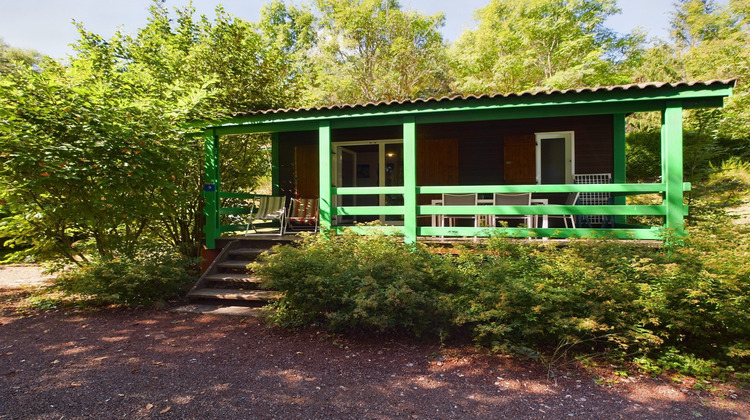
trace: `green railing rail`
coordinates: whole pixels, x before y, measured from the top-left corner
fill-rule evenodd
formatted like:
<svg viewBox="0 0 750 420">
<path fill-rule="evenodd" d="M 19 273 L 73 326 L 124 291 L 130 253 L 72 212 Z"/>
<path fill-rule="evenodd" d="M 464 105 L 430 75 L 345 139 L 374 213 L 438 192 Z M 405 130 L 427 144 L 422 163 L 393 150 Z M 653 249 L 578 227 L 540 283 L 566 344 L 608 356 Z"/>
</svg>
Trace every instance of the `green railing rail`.
<svg viewBox="0 0 750 420">
<path fill-rule="evenodd" d="M 605 205 L 522 205 L 504 206 L 486 205 L 468 206 L 416 205 L 416 217 L 429 217 L 435 215 L 553 215 L 667 216 L 667 205 L 665 201 L 661 204 L 641 205 L 625 205 L 621 204 Z M 628 239 L 661 239 L 664 228 L 626 225 L 613 228 L 538 228 L 532 229 L 524 227 L 453 227 L 417 226 L 417 236 L 445 236 L 450 237 L 504 235 L 512 237 L 587 237 L 604 235 Z M 617 196 L 648 194 L 664 194 L 667 185 L 663 183 L 611 183 L 607 184 L 510 185 L 446 186 L 422 186 L 416 188 L 417 195 L 440 195 L 444 193 L 469 193 L 482 194 L 505 193 L 610 193 Z M 244 230 L 247 226 L 234 224 L 226 225 L 221 224 L 221 215 L 247 215 L 250 211 L 249 206 L 236 207 L 221 207 L 222 199 L 252 200 L 265 194 L 225 192 L 206 192 L 206 196 L 213 194 L 216 207 L 212 218 L 211 211 L 207 211 L 207 227 L 216 226 L 211 232 L 207 229 L 207 243 L 213 243 L 223 233 Z M 405 205 L 385 206 L 339 206 L 331 205 L 331 216 L 366 216 L 381 215 L 406 217 L 407 210 Z M 405 188 L 400 186 L 386 187 L 344 187 L 332 188 L 332 196 L 373 195 L 405 195 Z M 333 230 L 353 229 L 360 233 L 388 232 L 404 234 L 404 226 L 334 226 Z M 690 183 L 683 183 L 683 191 L 690 191 Z M 687 215 L 687 205 L 683 212 Z"/>
</svg>

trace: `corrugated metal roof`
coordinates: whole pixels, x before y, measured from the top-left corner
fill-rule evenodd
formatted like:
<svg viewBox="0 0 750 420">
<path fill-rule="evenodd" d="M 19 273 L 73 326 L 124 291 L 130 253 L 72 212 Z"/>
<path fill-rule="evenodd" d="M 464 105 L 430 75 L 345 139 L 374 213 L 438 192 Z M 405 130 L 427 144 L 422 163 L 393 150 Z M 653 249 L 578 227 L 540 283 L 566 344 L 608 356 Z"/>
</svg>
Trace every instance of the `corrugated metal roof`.
<svg viewBox="0 0 750 420">
<path fill-rule="evenodd" d="M 633 84 L 594 87 L 560 90 L 556 89 L 543 91 L 525 91 L 517 93 L 500 94 L 464 95 L 445 96 L 438 98 L 434 97 L 400 100 L 373 102 L 358 104 L 346 104 L 315 107 L 306 107 L 249 111 L 237 113 L 233 116 L 246 116 L 280 114 L 315 111 L 338 110 L 348 110 L 373 107 L 393 106 L 423 103 L 453 102 L 463 101 L 506 98 L 551 96 L 572 94 L 636 90 L 645 90 L 667 88 L 672 88 L 719 85 L 735 87 L 737 79 L 729 79 L 723 80 L 715 79 L 709 81 L 653 82 Z"/>
</svg>

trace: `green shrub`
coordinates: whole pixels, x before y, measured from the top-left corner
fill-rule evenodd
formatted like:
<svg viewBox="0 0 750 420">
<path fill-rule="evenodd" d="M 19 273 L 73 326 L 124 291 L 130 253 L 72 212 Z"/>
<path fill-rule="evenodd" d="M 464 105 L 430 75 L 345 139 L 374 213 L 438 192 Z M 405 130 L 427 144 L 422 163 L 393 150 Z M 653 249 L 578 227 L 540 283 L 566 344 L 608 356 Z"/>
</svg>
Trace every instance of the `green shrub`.
<svg viewBox="0 0 750 420">
<path fill-rule="evenodd" d="M 399 237 L 384 235 L 359 235 L 348 232 L 340 235 L 308 235 L 296 246 L 280 246 L 275 248 L 276 254 L 263 257 L 267 264 L 258 266 L 257 271 L 266 281 L 266 286 L 284 293 L 284 297 L 276 304 L 275 322 L 285 324 L 300 325 L 308 323 L 319 323 L 333 330 L 393 332 L 400 331 L 420 336 L 444 336 L 450 328 L 454 315 L 453 295 L 460 275 L 457 269 L 441 255 L 429 252 L 424 245 L 405 245 Z"/>
<path fill-rule="evenodd" d="M 124 257 L 90 263 L 84 266 L 63 272 L 55 281 L 55 287 L 68 295 L 79 295 L 94 304 L 122 304 L 132 306 L 153 304 L 184 293 L 196 278 L 196 261 L 185 257 L 175 252 L 152 249 L 143 251 L 133 258 Z"/>
</svg>

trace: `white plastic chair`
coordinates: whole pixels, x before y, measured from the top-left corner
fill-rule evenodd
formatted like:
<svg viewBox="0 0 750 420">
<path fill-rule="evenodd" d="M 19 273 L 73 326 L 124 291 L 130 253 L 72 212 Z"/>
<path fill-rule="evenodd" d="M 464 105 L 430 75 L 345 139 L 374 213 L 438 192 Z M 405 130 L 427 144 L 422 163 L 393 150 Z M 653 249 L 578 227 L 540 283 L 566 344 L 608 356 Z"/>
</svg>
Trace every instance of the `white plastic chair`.
<svg viewBox="0 0 750 420">
<path fill-rule="evenodd" d="M 293 198 L 290 204 L 289 211 L 286 218 L 286 229 L 291 230 L 296 230 L 292 222 L 307 225 L 313 225 L 313 232 L 317 232 L 318 228 L 319 214 L 319 200 L 311 198 Z"/>
<path fill-rule="evenodd" d="M 531 193 L 495 193 L 494 195 L 493 204 L 498 206 L 531 205 Z M 525 221 L 527 227 L 531 228 L 535 227 L 533 223 L 533 216 L 529 215 L 490 215 L 489 221 L 491 226 L 496 226 L 498 219 L 520 219 Z"/>
<path fill-rule="evenodd" d="M 255 221 L 262 220 L 278 220 L 280 223 L 279 235 L 283 235 L 285 226 L 286 206 L 286 196 L 259 196 L 257 199 L 258 203 L 256 207 L 254 199 L 251 203 L 251 207 L 246 230 L 245 236 L 249 236 L 249 229 L 252 227 L 256 234 L 258 232 L 254 224 Z"/>
</svg>

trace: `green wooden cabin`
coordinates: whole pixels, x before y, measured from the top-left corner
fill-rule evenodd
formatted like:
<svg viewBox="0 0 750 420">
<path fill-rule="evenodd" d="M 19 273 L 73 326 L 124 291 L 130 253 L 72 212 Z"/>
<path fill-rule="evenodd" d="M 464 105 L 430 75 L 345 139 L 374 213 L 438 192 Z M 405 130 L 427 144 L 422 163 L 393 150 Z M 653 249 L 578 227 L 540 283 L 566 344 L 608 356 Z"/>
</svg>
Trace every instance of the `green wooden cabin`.
<svg viewBox="0 0 750 420">
<path fill-rule="evenodd" d="M 243 213 L 243 209 L 223 205 L 224 200 L 250 197 L 239 192 L 221 190 L 219 137 L 245 133 L 271 133 L 272 181 L 274 195 L 320 199 L 320 227 L 339 230 L 358 222 L 380 220 L 384 226 L 354 226 L 363 233 L 384 229 L 400 231 L 410 243 L 421 237 L 489 236 L 496 233 L 516 237 L 582 237 L 605 234 L 624 239 L 661 239 L 666 228 L 680 233 L 687 210 L 682 195 L 691 187 L 683 181 L 683 110 L 720 107 L 733 90 L 734 80 L 704 82 L 651 83 L 569 90 L 558 90 L 501 95 L 464 96 L 311 108 L 271 110 L 242 113 L 228 120 L 204 128 L 206 159 L 206 246 L 213 249 L 219 236 L 245 226 L 222 225 L 222 215 Z M 628 183 L 626 175 L 625 117 L 630 113 L 661 111 L 661 178 L 651 183 Z M 511 225 L 500 227 L 461 225 L 441 228 L 432 215 L 579 215 L 577 228 L 557 226 L 554 218 L 545 229 Z M 474 193 L 491 197 L 493 193 L 517 193 L 521 192 L 546 199 L 547 205 L 498 206 L 494 205 L 456 206 L 434 205 L 444 193 Z M 564 199 L 571 192 L 609 197 L 608 201 L 585 205 L 563 205 Z M 638 226 L 625 223 L 628 215 L 660 216 L 664 223 L 659 226 Z M 627 196 L 655 194 L 661 197 L 655 205 L 627 205 Z M 578 183 L 588 175 L 597 182 Z"/>
</svg>

